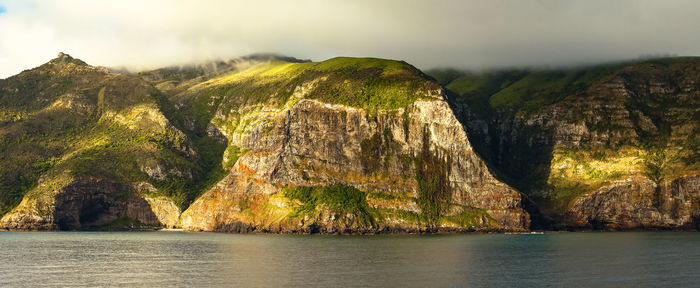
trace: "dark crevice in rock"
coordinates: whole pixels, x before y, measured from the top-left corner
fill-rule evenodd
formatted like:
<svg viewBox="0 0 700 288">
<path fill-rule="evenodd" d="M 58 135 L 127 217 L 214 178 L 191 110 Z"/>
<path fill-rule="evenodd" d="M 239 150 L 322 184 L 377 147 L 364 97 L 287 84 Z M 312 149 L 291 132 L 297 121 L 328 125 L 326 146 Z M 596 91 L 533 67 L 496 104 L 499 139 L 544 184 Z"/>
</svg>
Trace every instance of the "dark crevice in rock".
<svg viewBox="0 0 700 288">
<path fill-rule="evenodd" d="M 448 90 L 448 103 L 459 122 L 463 125 L 474 151 L 486 164 L 492 174 L 499 180 L 517 189 L 523 196 L 523 207 L 531 216 L 531 230 L 550 229 L 560 220 L 552 218 L 541 211 L 537 203 L 537 196 L 531 191 L 545 187 L 550 171 L 550 164 L 552 160 L 554 139 L 545 133 L 531 133 L 535 130 L 542 132 L 544 128 L 537 126 L 526 126 L 522 123 L 518 123 L 514 116 L 506 113 L 490 112 L 491 118 L 481 119 L 454 92 Z"/>
<path fill-rule="evenodd" d="M 59 230 L 96 230 L 118 228 L 133 228 L 156 227 L 162 226 L 147 201 L 138 195 L 131 186 L 91 177 L 79 176 L 74 182 L 64 187 L 56 197 L 54 217 Z"/>
</svg>

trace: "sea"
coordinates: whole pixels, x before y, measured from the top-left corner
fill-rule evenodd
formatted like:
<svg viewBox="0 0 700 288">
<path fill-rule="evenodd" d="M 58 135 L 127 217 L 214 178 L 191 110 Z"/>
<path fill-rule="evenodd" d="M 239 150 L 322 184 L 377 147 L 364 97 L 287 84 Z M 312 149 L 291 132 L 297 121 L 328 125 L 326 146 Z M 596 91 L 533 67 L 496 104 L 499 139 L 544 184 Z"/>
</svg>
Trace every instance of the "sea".
<svg viewBox="0 0 700 288">
<path fill-rule="evenodd" d="M 700 287 L 700 232 L 556 232 L 540 234 L 482 234 L 346 236 L 197 233 L 153 231 L 147 232 L 8 232 L 0 232 L 0 287 Z"/>
</svg>

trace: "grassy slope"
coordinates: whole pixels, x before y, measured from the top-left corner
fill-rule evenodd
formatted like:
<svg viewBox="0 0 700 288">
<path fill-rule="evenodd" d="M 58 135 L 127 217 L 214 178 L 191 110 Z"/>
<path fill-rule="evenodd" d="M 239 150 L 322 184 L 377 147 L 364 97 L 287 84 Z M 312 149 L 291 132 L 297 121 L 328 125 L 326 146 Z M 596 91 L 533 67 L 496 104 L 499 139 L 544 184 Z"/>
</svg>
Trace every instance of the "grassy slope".
<svg viewBox="0 0 700 288">
<path fill-rule="evenodd" d="M 583 118 L 580 103 L 620 104 L 630 112 L 637 136 L 614 143 L 592 143 L 584 139 L 581 147 L 556 146 L 537 150 L 523 143 L 510 143 L 505 153 L 498 145 L 486 143 L 482 136 L 472 141 L 477 150 L 503 179 L 526 193 L 543 189 L 553 192 L 551 198 L 535 199 L 540 208 L 551 213 L 560 213 L 578 196 L 612 181 L 633 174 L 644 174 L 655 180 L 669 179 L 700 170 L 699 142 L 700 118 L 698 111 L 697 95 L 683 96 L 681 85 L 686 85 L 683 79 L 699 79 L 699 58 L 685 57 L 612 64 L 566 70 L 544 70 L 540 71 L 514 70 L 483 73 L 472 73 L 453 70 L 436 70 L 429 73 L 445 86 L 451 97 L 451 105 L 466 106 L 477 117 L 490 125 L 491 137 L 497 140 L 498 123 L 511 121 L 520 131 L 519 137 L 547 137 L 555 132 L 538 125 L 524 125 L 522 121 L 534 118 L 554 105 L 572 113 L 560 120 L 576 122 Z M 598 94 L 604 82 L 611 79 L 622 79 L 632 96 L 628 99 Z M 604 120 L 597 122 L 584 119 L 590 129 L 596 132 L 611 135 L 623 132 L 623 127 L 604 119 L 611 116 L 599 111 Z M 649 88 L 655 80 L 668 80 L 675 89 L 669 96 L 655 93 Z M 641 129 L 641 121 L 635 118 L 639 112 L 648 117 L 659 130 L 650 132 Z M 672 130 L 689 123 L 694 132 L 672 136 Z M 520 165 L 525 162 L 535 165 Z"/>
<path fill-rule="evenodd" d="M 436 79 L 439 83 L 459 97 L 476 107 L 481 107 L 492 112 L 510 111 L 525 112 L 535 112 L 548 105 L 556 103 L 564 98 L 584 91 L 597 81 L 617 73 L 623 73 L 623 68 L 629 68 L 641 72 L 649 68 L 649 64 L 664 67 L 679 67 L 684 65 L 697 63 L 700 59 L 696 57 L 679 57 L 647 60 L 638 62 L 627 62 L 607 64 L 573 69 L 534 70 L 506 70 L 482 73 L 469 72 L 447 69 L 440 69 L 429 71 L 428 74 Z"/>
<path fill-rule="evenodd" d="M 406 106 L 421 96 L 421 92 L 440 88 L 437 84 L 426 79 L 419 70 L 403 62 L 371 58 L 350 58 L 340 57 L 317 63 L 313 62 L 288 62 L 276 60 L 256 62 L 234 70 L 232 72 L 192 86 L 189 90 L 175 96 L 173 103 L 189 103 L 194 113 L 198 113 L 202 115 L 190 115 L 205 121 L 211 118 L 217 109 L 228 111 L 242 107 L 261 104 L 270 105 L 279 107 L 285 105 L 299 85 L 312 84 L 306 98 L 317 99 L 330 103 L 335 103 L 364 108 L 368 110 L 389 109 Z"/>
</svg>

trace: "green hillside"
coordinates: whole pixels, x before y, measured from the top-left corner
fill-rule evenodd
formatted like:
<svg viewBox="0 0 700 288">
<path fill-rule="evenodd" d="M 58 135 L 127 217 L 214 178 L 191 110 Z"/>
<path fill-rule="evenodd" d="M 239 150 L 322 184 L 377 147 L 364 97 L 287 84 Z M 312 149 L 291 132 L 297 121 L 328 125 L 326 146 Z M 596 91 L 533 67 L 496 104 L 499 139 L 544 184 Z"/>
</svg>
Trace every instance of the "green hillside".
<svg viewBox="0 0 700 288">
<path fill-rule="evenodd" d="M 57 58 L 41 66 L 0 81 L 0 151 L 0 211 L 1 215 L 16 206 L 25 194 L 40 195 L 54 192 L 76 175 L 88 175 L 125 183 L 144 181 L 149 182 L 159 188 L 158 193 L 172 197 L 183 206 L 195 197 L 184 187 L 192 186 L 206 176 L 193 143 L 160 112 L 159 102 L 160 92 L 140 79 L 119 74 L 112 74 L 61 53 Z"/>
<path fill-rule="evenodd" d="M 204 129 L 218 109 L 224 111 L 236 110 L 241 107 L 259 105 L 281 107 L 288 103 L 295 91 L 304 90 L 304 99 L 318 99 L 324 102 L 342 104 L 372 111 L 379 109 L 391 109 L 406 106 L 421 97 L 420 92 L 441 88 L 434 82 L 427 80 L 422 72 L 405 62 L 372 58 L 357 58 L 339 57 L 321 62 L 289 62 L 276 59 L 246 61 L 230 68 L 228 72 L 209 78 L 200 78 L 201 82 L 195 83 L 190 81 L 178 82 L 175 87 L 171 87 L 170 101 L 189 111 L 181 111 L 199 125 L 198 130 Z M 155 78 L 151 76 L 153 72 L 145 72 L 139 74 L 157 87 L 172 84 L 175 76 Z M 309 87 L 300 87 L 304 83 Z"/>
</svg>

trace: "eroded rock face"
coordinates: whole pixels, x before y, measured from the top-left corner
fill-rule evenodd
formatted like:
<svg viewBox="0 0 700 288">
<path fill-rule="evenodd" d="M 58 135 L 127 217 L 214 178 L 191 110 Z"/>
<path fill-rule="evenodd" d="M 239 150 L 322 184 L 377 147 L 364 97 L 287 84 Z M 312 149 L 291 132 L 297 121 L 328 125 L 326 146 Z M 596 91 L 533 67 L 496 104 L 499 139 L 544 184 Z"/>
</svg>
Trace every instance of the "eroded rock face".
<svg viewBox="0 0 700 288">
<path fill-rule="evenodd" d="M 148 183 L 139 183 L 135 185 L 129 185 L 87 176 L 77 176 L 67 185 L 61 188 L 55 196 L 47 201 L 46 199 L 25 199 L 18 208 L 4 216 L 0 222 L 0 226 L 9 229 L 38 230 L 79 230 L 125 228 L 138 228 L 175 227 L 179 216 L 179 209 L 172 201 L 164 197 L 151 197 L 141 193 L 156 189 Z"/>
<path fill-rule="evenodd" d="M 488 113 L 480 113 L 465 103 L 470 94 L 454 98 L 451 104 L 457 116 L 465 126 L 476 150 L 493 167 L 532 201 L 526 204 L 533 217 L 534 227 L 538 229 L 562 229 L 583 227 L 631 229 L 658 228 L 674 229 L 692 226 L 692 198 L 699 193 L 697 185 L 672 183 L 691 183 L 698 171 L 700 123 L 697 116 L 700 105 L 700 88 L 698 80 L 700 62 L 696 58 L 663 64 L 637 64 L 602 73 L 606 76 L 553 98 L 549 88 L 526 84 L 518 89 L 531 93 L 525 96 L 534 99 L 529 107 L 494 108 Z"/>
<path fill-rule="evenodd" d="M 658 185 L 653 181 L 643 176 L 638 176 L 618 181 L 578 198 L 568 212 L 574 226 L 602 229 L 661 228 L 673 228 L 677 229 L 692 228 L 697 229 L 700 224 L 700 174 L 676 179 L 672 181 L 666 181 Z"/>
<path fill-rule="evenodd" d="M 252 127 L 237 135 L 229 135 L 233 142 L 247 152 L 240 156 L 228 176 L 194 203 L 183 214 L 181 220 L 183 228 L 191 230 L 247 232 L 251 231 L 344 233 L 369 233 L 387 231 L 419 231 L 431 229 L 464 231 L 475 230 L 527 230 L 529 222 L 528 215 L 522 210 L 520 194 L 493 177 L 484 164 L 473 152 L 463 128 L 453 115 L 446 102 L 439 100 L 418 100 L 404 109 L 393 111 L 381 111 L 371 118 L 364 110 L 310 100 L 301 100 L 288 109 L 282 110 L 271 118 L 276 119 L 271 129 L 267 123 Z M 447 177 L 451 189 L 447 200 L 454 206 L 443 213 L 445 217 L 454 216 L 472 208 L 482 210 L 486 213 L 468 226 L 442 220 L 433 227 L 423 222 L 396 216 L 404 212 L 420 214 L 421 210 L 417 169 L 415 159 L 427 149 L 448 164 Z M 368 192 L 367 201 L 374 213 L 371 221 L 354 214 L 330 209 L 321 205 L 312 214 L 301 217 L 290 217 L 298 203 L 283 196 L 282 188 L 289 186 L 330 186 L 338 182 Z M 391 197 L 371 198 L 372 193 L 382 193 Z"/>
</svg>

